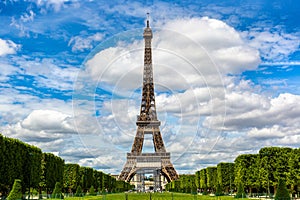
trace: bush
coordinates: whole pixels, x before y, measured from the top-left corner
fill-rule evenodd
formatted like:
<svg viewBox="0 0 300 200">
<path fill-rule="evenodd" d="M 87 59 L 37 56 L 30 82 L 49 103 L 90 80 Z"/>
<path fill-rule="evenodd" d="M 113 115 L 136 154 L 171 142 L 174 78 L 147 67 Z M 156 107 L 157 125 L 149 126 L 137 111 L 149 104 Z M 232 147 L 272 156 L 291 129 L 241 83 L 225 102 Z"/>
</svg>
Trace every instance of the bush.
<svg viewBox="0 0 300 200">
<path fill-rule="evenodd" d="M 15 200 L 22 199 L 22 189 L 21 180 L 19 179 L 15 179 L 12 189 L 9 194 L 7 198 L 7 200 Z"/>
<path fill-rule="evenodd" d="M 283 179 L 279 179 L 279 183 L 277 191 L 275 196 L 275 200 L 290 200 L 290 195 L 287 188 L 285 181 Z"/>
<path fill-rule="evenodd" d="M 80 185 L 79 185 L 76 190 L 75 196 L 78 197 L 83 196 L 82 193 L 82 189 Z"/>
<path fill-rule="evenodd" d="M 245 194 L 244 188 L 242 184 L 243 183 L 239 183 L 238 185 L 237 194 L 236 193 L 235 198 L 245 198 L 246 196 L 246 192 Z"/>
<path fill-rule="evenodd" d="M 62 189 L 61 184 L 60 182 L 56 182 L 55 187 L 52 193 L 51 197 L 54 198 L 58 198 L 63 199 L 64 197 L 62 193 Z"/>
<path fill-rule="evenodd" d="M 223 195 L 222 190 L 220 184 L 217 184 L 215 196 L 222 196 Z"/>
<path fill-rule="evenodd" d="M 93 196 L 97 195 L 96 194 L 94 187 L 95 186 L 91 186 L 91 188 L 89 190 L 89 195 Z"/>
</svg>

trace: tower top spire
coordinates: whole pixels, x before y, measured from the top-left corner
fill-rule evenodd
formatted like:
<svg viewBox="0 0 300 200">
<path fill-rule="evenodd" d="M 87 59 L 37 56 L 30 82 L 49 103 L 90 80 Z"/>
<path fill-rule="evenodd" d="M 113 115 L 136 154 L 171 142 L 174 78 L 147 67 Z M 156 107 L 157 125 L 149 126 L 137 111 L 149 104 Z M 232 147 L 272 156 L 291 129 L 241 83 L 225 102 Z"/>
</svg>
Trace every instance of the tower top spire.
<svg viewBox="0 0 300 200">
<path fill-rule="evenodd" d="M 149 21 L 149 12 L 147 12 L 147 21 L 146 28 L 144 30 L 144 34 L 143 34 L 145 41 L 147 43 L 146 47 L 147 46 L 151 48 L 150 40 L 152 39 L 152 31 L 149 24 L 150 24 Z"/>
<path fill-rule="evenodd" d="M 149 14 L 151 13 L 147 12 L 147 28 L 149 28 Z"/>
</svg>

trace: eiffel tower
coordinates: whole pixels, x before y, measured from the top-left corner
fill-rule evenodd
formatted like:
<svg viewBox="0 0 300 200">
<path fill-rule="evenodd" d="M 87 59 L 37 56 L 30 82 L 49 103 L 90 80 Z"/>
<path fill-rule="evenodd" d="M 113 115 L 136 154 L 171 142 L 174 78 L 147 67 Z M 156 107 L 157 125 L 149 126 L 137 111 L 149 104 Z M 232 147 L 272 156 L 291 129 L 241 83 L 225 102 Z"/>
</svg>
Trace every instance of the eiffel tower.
<svg viewBox="0 0 300 200">
<path fill-rule="evenodd" d="M 166 151 L 160 130 L 160 122 L 157 118 L 156 108 L 155 103 L 154 86 L 153 77 L 152 60 L 152 56 L 151 41 L 153 36 L 152 31 L 149 25 L 149 17 L 147 20 L 147 25 L 144 31 L 143 36 L 145 44 L 144 55 L 144 63 L 143 80 L 142 97 L 141 104 L 140 113 L 137 117 L 136 126 L 137 124 L 137 130 L 133 145 L 130 153 L 127 153 L 127 160 L 118 178 L 120 180 L 130 182 L 134 175 L 144 170 L 154 170 L 158 176 L 162 175 L 166 178 L 168 182 L 178 179 L 178 175 L 170 160 L 170 153 Z M 155 153 L 142 153 L 144 138 L 144 134 L 151 134 L 153 139 Z"/>
</svg>

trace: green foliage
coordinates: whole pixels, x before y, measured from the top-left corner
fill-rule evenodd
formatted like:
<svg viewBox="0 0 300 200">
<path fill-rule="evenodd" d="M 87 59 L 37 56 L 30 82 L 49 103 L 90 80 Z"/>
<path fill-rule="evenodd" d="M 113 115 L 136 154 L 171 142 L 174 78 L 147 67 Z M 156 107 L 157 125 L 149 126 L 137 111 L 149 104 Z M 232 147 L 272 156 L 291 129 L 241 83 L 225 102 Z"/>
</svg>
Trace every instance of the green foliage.
<svg viewBox="0 0 300 200">
<path fill-rule="evenodd" d="M 195 175 L 180 175 L 180 178 L 177 180 L 180 181 L 180 189 L 181 191 L 186 193 L 190 193 L 196 190 L 195 179 Z"/>
<path fill-rule="evenodd" d="M 22 189 L 21 180 L 17 179 L 14 182 L 12 190 L 10 192 L 8 198 L 7 196 L 7 200 L 17 200 L 22 199 Z"/>
<path fill-rule="evenodd" d="M 206 169 L 201 169 L 200 172 L 200 189 L 202 189 L 206 191 L 207 187 L 207 182 Z"/>
<path fill-rule="evenodd" d="M 206 168 L 207 182 L 207 186 L 211 191 L 215 190 L 215 189 L 217 185 L 217 167 L 208 167 Z"/>
<path fill-rule="evenodd" d="M 79 174 L 80 172 L 80 184 L 83 190 L 84 191 L 86 192 L 92 185 L 94 181 L 93 170 L 92 168 L 88 167 L 80 167 Z"/>
<path fill-rule="evenodd" d="M 95 186 L 91 186 L 91 188 L 89 190 L 89 195 L 93 196 L 97 195 L 96 194 L 94 187 Z"/>
<path fill-rule="evenodd" d="M 79 186 L 84 188 L 86 192 L 90 187 L 99 188 L 98 191 L 107 189 L 109 191 L 126 191 L 133 188 L 133 186 L 123 181 L 119 182 L 119 187 L 117 190 L 117 183 L 116 179 L 109 175 L 91 168 L 85 167 L 81 167 L 76 164 L 65 164 L 63 159 L 50 153 L 44 153 L 38 148 L 27 144 L 15 139 L 5 137 L 0 134 L 0 193 L 4 196 L 8 194 L 10 187 L 11 189 L 15 179 L 19 179 L 22 183 L 22 189 L 21 193 L 25 194 L 31 187 L 31 190 L 36 189 L 41 193 L 44 189 L 48 193 L 52 193 L 52 189 L 56 187 L 56 182 L 63 183 L 66 192 L 74 192 Z M 62 184 L 59 188 L 62 193 Z M 57 191 L 53 191 L 55 195 Z"/>
<path fill-rule="evenodd" d="M 56 182 L 55 187 L 52 193 L 51 197 L 54 198 L 58 199 L 62 199 L 64 198 L 62 192 L 62 186 L 60 182 Z"/>
<path fill-rule="evenodd" d="M 103 183 L 102 185 L 103 179 L 102 181 L 103 177 L 103 172 L 95 170 L 93 171 L 94 175 L 94 187 L 99 189 L 98 190 L 98 191 L 102 191 Z M 124 181 L 121 182 L 125 183 Z"/>
<path fill-rule="evenodd" d="M 222 191 L 224 191 L 227 193 L 229 193 L 230 189 L 233 188 L 234 178 L 234 163 L 219 163 L 217 166 L 218 183 Z"/>
<path fill-rule="evenodd" d="M 195 184 L 197 189 L 201 188 L 200 187 L 200 171 L 197 171 L 195 174 Z"/>
<path fill-rule="evenodd" d="M 80 175 L 79 171 L 80 167 L 78 164 L 65 164 L 64 167 L 64 175 L 63 184 L 66 191 L 70 193 L 75 191 L 77 187 L 80 183 Z"/>
<path fill-rule="evenodd" d="M 287 188 L 285 181 L 283 179 L 279 179 L 279 182 L 277 191 L 275 196 L 275 200 L 290 200 L 290 195 Z"/>
<path fill-rule="evenodd" d="M 259 154 L 260 161 L 259 165 L 260 173 L 260 182 L 262 183 L 262 187 L 263 187 L 269 190 L 269 186 L 273 186 L 275 189 L 278 184 L 278 180 L 284 178 L 282 179 L 286 179 L 289 170 L 289 161 L 291 153 L 293 153 L 291 148 L 273 147 L 267 147 L 260 149 Z M 287 182 L 291 182 L 290 180 Z"/>
<path fill-rule="evenodd" d="M 42 176 L 42 180 L 44 186 L 46 190 L 50 189 L 50 190 L 55 187 L 56 182 L 60 182 L 61 183 L 63 182 L 64 164 L 64 160 L 59 157 L 54 155 L 55 154 L 47 153 L 43 153 L 42 163 L 43 167 Z"/>
<path fill-rule="evenodd" d="M 235 198 L 245 198 L 246 197 L 246 193 L 245 193 L 243 184 L 241 182 L 238 184 L 237 195 L 236 193 Z"/>
<path fill-rule="evenodd" d="M 26 188 L 32 187 L 37 188 L 40 181 L 41 169 L 41 159 L 42 153 L 40 149 L 22 142 L 16 139 L 9 138 L 5 137 L 0 134 L 0 193 L 5 193 L 7 189 L 12 187 L 15 179 L 20 179 L 22 183 L 22 192 L 25 193 Z"/>
<path fill-rule="evenodd" d="M 259 159 L 258 161 L 259 156 L 256 154 L 242 154 L 244 155 L 239 155 L 235 160 L 235 179 L 234 181 L 237 186 L 239 183 L 243 183 L 243 187 L 247 187 L 251 192 L 253 188 L 258 188 L 259 184 L 259 178 L 258 180 L 259 172 Z"/>
<path fill-rule="evenodd" d="M 83 196 L 83 192 L 81 186 L 79 185 L 76 190 L 75 196 L 78 197 Z"/>
<path fill-rule="evenodd" d="M 220 184 L 217 184 L 215 196 L 222 196 L 223 194 Z"/>
<path fill-rule="evenodd" d="M 290 153 L 288 161 L 288 167 L 287 180 L 287 184 L 291 186 L 290 187 L 292 193 L 296 193 L 296 191 L 299 187 L 300 189 L 300 148 L 296 149 L 293 149 Z"/>
</svg>

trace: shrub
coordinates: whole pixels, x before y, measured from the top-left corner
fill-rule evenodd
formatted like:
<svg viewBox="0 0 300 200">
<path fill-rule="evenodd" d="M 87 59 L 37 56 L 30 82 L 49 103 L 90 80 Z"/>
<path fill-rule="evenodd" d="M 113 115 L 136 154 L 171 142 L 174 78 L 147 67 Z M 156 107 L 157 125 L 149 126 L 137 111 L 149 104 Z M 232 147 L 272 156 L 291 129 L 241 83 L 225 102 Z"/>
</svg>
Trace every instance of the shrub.
<svg viewBox="0 0 300 200">
<path fill-rule="evenodd" d="M 89 190 L 89 195 L 94 196 L 96 195 L 95 191 L 94 186 L 91 186 Z"/>
<path fill-rule="evenodd" d="M 246 196 L 246 192 L 245 194 L 244 188 L 242 183 L 240 183 L 238 184 L 237 195 L 236 193 L 235 198 L 245 198 Z"/>
<path fill-rule="evenodd" d="M 64 197 L 63 198 L 61 183 L 60 182 L 56 182 L 55 187 L 52 193 L 51 197 L 54 198 L 58 198 L 63 199 Z"/>
<path fill-rule="evenodd" d="M 22 199 L 22 189 L 21 180 L 19 179 L 15 179 L 12 189 L 9 194 L 7 198 L 7 200 L 15 200 Z"/>
<path fill-rule="evenodd" d="M 78 197 L 83 196 L 82 193 L 82 189 L 80 185 L 79 185 L 76 190 L 75 196 Z"/>
<path fill-rule="evenodd" d="M 290 200 L 290 195 L 287 188 L 285 181 L 283 179 L 279 179 L 279 183 L 277 191 L 275 196 L 275 200 Z"/>
<path fill-rule="evenodd" d="M 220 184 L 217 184 L 215 196 L 222 196 L 223 195 L 222 190 Z"/>
</svg>

